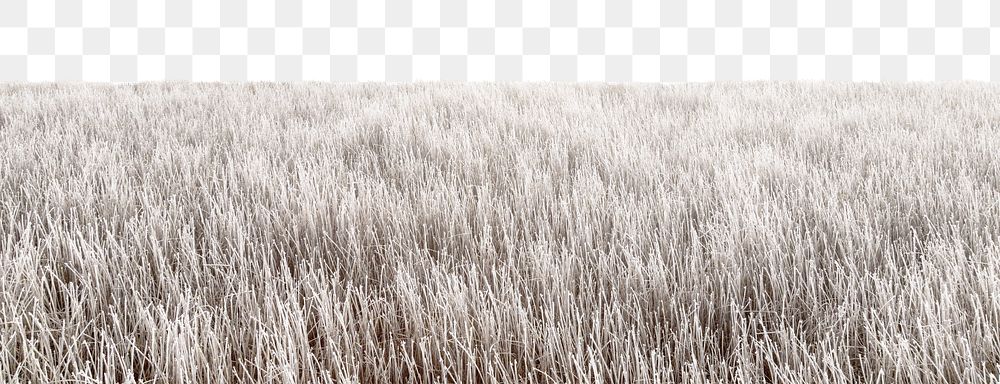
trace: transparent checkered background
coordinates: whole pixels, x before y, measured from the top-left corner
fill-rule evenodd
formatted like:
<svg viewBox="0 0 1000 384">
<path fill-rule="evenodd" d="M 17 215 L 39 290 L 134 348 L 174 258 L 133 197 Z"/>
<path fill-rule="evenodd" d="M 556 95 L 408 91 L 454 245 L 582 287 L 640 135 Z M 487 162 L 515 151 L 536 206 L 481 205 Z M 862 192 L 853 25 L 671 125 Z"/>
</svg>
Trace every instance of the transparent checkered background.
<svg viewBox="0 0 1000 384">
<path fill-rule="evenodd" d="M 655 82 L 788 79 L 873 81 L 1000 80 L 1000 0 L 977 0 L 509 0 L 0 0 L 0 81 L 103 81 L 122 82 L 174 80 L 217 81 L 413 81 L 436 80 L 500 81 L 626 81 Z"/>
</svg>

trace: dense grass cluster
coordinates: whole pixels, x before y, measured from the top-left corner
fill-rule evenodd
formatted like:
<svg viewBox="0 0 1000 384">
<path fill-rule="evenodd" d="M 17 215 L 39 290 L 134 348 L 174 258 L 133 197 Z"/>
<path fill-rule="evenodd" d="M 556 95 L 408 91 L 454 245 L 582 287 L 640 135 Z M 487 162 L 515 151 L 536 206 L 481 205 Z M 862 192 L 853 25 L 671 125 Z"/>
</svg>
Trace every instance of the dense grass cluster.
<svg viewBox="0 0 1000 384">
<path fill-rule="evenodd" d="M 1000 363 L 1000 87 L 979 84 L 911 85 L 762 83 L 675 86 L 409 85 L 146 84 L 131 86 L 65 85 L 0 85 L 0 382 L 267 382 L 282 383 L 329 382 L 981 382 L 997 378 Z"/>
</svg>

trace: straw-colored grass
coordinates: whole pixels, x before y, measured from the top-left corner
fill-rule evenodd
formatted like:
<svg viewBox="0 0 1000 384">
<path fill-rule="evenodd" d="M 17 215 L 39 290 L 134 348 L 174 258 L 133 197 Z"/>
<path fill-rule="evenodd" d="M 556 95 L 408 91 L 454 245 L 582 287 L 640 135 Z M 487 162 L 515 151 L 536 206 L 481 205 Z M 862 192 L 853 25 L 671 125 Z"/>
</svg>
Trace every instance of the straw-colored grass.
<svg viewBox="0 0 1000 384">
<path fill-rule="evenodd" d="M 752 83 L 684 86 L 420 85 L 0 85 L 0 383 L 96 382 L 156 383 L 319 382 L 795 382 L 979 382 L 997 380 L 1000 354 L 1000 87 L 981 84 L 916 85 Z"/>
</svg>

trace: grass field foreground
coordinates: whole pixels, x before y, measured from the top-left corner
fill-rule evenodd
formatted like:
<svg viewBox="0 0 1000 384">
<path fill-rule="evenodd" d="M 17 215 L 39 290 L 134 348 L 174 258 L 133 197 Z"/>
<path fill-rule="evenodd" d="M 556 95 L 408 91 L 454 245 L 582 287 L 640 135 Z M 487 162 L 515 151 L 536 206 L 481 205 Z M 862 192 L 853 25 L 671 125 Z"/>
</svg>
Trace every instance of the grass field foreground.
<svg viewBox="0 0 1000 384">
<path fill-rule="evenodd" d="M 970 83 L 922 84 L 747 83 L 664 86 L 441 84 L 400 85 L 154 84 L 124 85 L 0 85 L 0 382 L 199 382 L 203 383 L 408 382 L 987 382 L 1000 373 L 1000 86 Z"/>
</svg>

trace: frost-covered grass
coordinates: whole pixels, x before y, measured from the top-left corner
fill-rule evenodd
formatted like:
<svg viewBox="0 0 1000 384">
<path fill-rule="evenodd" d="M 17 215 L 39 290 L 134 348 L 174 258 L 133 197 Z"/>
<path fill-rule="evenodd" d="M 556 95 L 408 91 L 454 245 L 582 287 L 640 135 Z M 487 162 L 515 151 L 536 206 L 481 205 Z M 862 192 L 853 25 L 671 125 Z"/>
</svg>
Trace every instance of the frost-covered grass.
<svg viewBox="0 0 1000 384">
<path fill-rule="evenodd" d="M 976 382 L 998 377 L 1000 359 L 1000 86 L 979 84 L 918 85 L 749 83 L 675 86 L 429 85 L 0 85 L 0 382 L 161 382 L 165 383 L 304 382 Z"/>
</svg>

